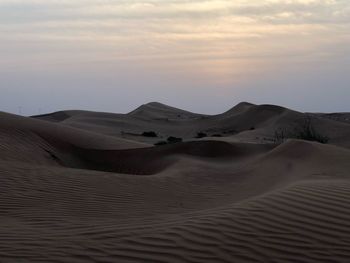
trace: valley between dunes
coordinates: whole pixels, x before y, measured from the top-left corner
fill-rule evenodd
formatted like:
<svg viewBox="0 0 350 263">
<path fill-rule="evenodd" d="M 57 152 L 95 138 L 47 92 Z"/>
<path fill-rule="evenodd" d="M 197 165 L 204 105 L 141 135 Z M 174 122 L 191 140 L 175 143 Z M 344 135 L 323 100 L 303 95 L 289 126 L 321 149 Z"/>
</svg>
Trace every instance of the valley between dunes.
<svg viewBox="0 0 350 263">
<path fill-rule="evenodd" d="M 212 116 L 192 113 L 154 102 L 142 106 L 127 114 L 118 114 L 83 111 L 65 111 L 30 117 L 25 117 L 0 112 L 0 262 L 345 262 L 350 262 L 350 121 L 348 113 L 325 114 L 303 113 L 277 106 L 241 103 L 224 113 Z M 327 144 L 287 137 L 276 143 L 276 131 L 298 131 L 306 119 L 311 120 L 314 129 L 327 138 Z M 182 142 L 157 146 L 153 144 L 165 140 L 170 136 L 181 138 Z M 157 137 L 142 136 L 143 132 L 155 131 Z"/>
</svg>

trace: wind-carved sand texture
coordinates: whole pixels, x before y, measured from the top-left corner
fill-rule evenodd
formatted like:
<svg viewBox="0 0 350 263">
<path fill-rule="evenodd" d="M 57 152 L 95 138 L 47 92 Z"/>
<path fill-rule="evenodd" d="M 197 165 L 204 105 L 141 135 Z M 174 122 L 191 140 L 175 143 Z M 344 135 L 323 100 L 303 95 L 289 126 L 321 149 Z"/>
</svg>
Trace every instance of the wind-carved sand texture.
<svg viewBox="0 0 350 263">
<path fill-rule="evenodd" d="M 346 120 L 348 114 L 305 114 L 277 106 L 242 103 L 223 114 L 211 116 L 191 113 L 158 103 L 149 103 L 128 114 L 117 114 L 80 111 L 67 111 L 27 118 L 0 112 L 0 262 L 350 262 L 350 125 Z M 311 119 L 313 128 L 329 139 L 327 144 L 286 137 L 282 142 L 274 142 L 275 130 L 296 131 L 306 118 Z M 182 138 L 183 142 L 158 146 L 152 144 L 171 136 Z M 146 130 L 158 133 L 156 138 L 141 136 Z M 204 138 L 195 138 L 199 131 L 205 134 Z"/>
</svg>

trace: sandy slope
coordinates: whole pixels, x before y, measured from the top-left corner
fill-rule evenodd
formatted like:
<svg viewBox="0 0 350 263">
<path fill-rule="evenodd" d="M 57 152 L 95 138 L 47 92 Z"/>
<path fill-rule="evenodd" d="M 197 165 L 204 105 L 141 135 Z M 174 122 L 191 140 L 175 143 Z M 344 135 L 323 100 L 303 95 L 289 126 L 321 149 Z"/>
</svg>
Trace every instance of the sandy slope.
<svg viewBox="0 0 350 263">
<path fill-rule="evenodd" d="M 282 145 L 239 142 L 235 142 L 228 137 L 217 140 L 198 140 L 157 147 L 150 147 L 140 143 L 73 128 L 62 124 L 71 118 L 95 115 L 100 119 L 101 113 L 74 112 L 59 114 L 54 123 L 2 113 L 0 119 L 0 262 L 350 262 L 350 207 L 349 203 L 350 177 L 350 150 L 341 147 L 297 140 L 289 140 Z M 211 117 L 182 112 L 183 116 L 195 123 L 207 118 L 214 119 L 216 124 L 247 127 L 251 126 L 251 119 L 245 120 L 242 114 L 254 119 L 256 130 L 289 120 L 299 113 L 273 106 L 257 106 L 245 103 L 237 106 L 228 113 Z M 147 119 L 166 114 L 177 116 L 178 110 L 162 106 L 164 111 L 148 113 L 136 111 L 131 114 Z M 322 120 L 319 125 L 328 125 L 327 130 L 333 130 L 334 120 Z M 228 124 L 229 118 L 240 122 Z M 157 103 L 150 106 L 160 107 Z"/>
</svg>

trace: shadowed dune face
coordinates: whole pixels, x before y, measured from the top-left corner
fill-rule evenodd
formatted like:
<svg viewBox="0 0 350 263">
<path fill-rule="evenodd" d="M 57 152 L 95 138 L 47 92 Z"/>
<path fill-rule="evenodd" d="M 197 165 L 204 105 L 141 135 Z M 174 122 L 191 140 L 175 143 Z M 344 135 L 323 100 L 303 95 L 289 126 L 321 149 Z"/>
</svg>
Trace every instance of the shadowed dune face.
<svg viewBox="0 0 350 263">
<path fill-rule="evenodd" d="M 271 149 L 275 146 L 258 145 L 253 147 L 245 147 L 245 145 L 233 145 L 225 142 L 207 141 L 200 141 L 198 142 L 191 142 L 168 145 L 163 146 L 128 150 L 106 150 L 108 151 L 89 149 L 75 148 L 74 151 L 79 158 L 79 162 L 84 164 L 81 166 L 77 166 L 74 168 L 89 169 L 127 174 L 151 175 L 159 173 L 176 162 L 179 156 L 188 156 L 195 159 L 203 159 L 209 161 L 236 161 L 255 156 Z"/>
<path fill-rule="evenodd" d="M 305 114 L 272 105 L 258 106 L 243 102 L 224 114 L 213 116 L 204 116 L 183 112 L 181 117 L 177 117 L 178 110 L 161 104 L 151 103 L 128 115 L 74 111 L 64 112 L 54 116 L 46 115 L 43 120 L 21 117 L 4 113 L 0 114 L 0 262 L 212 262 L 347 262 L 350 256 L 350 208 L 349 203 L 350 177 L 350 150 L 342 147 L 292 139 L 280 144 L 258 143 L 251 138 L 272 132 L 275 127 L 294 126 Z M 162 133 L 173 132 L 190 136 L 203 127 L 216 130 L 241 129 L 238 134 L 225 137 L 193 139 L 180 143 L 154 147 L 150 145 L 105 134 L 121 125 L 124 130 L 126 123 L 133 133 L 158 126 Z M 332 133 L 338 145 L 346 145 L 348 124 L 318 116 L 314 119 L 316 128 Z M 160 116 L 170 116 L 179 119 L 159 120 Z M 91 127 L 85 131 L 71 126 Z M 254 124 L 254 129 L 244 130 Z"/>
<path fill-rule="evenodd" d="M 76 148 L 76 153 L 79 158 L 84 161 L 85 165 L 83 168 L 127 174 L 134 174 L 149 175 L 158 173 L 165 169 L 176 161 L 176 156 L 181 155 L 189 155 L 195 158 L 231 158 L 236 155 L 240 155 L 238 149 L 236 150 L 234 146 L 224 142 L 191 142 L 185 143 L 140 149 L 126 150 L 116 150 L 118 151 L 109 150 L 105 151 L 89 149 Z"/>
</svg>

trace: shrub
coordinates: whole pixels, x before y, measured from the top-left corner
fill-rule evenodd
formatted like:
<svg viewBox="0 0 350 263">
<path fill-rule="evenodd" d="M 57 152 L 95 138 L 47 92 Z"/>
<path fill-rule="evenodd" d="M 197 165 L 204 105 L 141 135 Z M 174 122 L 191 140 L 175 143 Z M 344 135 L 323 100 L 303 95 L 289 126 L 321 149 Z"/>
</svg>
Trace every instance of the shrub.
<svg viewBox="0 0 350 263">
<path fill-rule="evenodd" d="M 280 129 L 275 131 L 274 138 L 274 142 L 277 143 L 283 143 L 286 139 L 291 138 L 299 139 L 302 140 L 313 141 L 325 144 L 328 143 L 329 139 L 326 135 L 325 137 L 315 130 L 312 124 L 310 116 L 309 118 L 308 116 L 305 120 L 303 125 L 297 130 L 293 132 L 289 132 L 285 129 Z"/>
<path fill-rule="evenodd" d="M 207 137 L 207 134 L 203 132 L 198 132 L 195 138 L 202 138 Z"/>
<path fill-rule="evenodd" d="M 183 139 L 181 138 L 170 136 L 169 138 L 168 136 L 167 142 L 170 143 L 178 143 L 183 141 Z"/>
<path fill-rule="evenodd" d="M 282 129 L 278 129 L 280 130 L 276 130 L 274 134 L 274 143 L 278 144 L 282 143 L 287 139 L 286 130 Z"/>
<path fill-rule="evenodd" d="M 212 137 L 222 137 L 222 135 L 220 134 L 213 134 Z"/>
<path fill-rule="evenodd" d="M 310 117 L 307 117 L 303 126 L 299 133 L 296 134 L 296 138 L 299 139 L 303 140 L 314 141 L 325 144 L 326 143 L 328 143 L 329 139 L 327 136 L 324 136 L 317 132 L 312 125 Z"/>
<path fill-rule="evenodd" d="M 169 137 L 168 137 L 167 141 L 160 141 L 154 144 L 155 146 L 159 146 L 164 145 L 178 143 L 183 141 L 183 139 L 181 138 L 179 138 L 171 136 Z"/>
<path fill-rule="evenodd" d="M 144 132 L 143 131 L 142 136 L 147 137 L 158 137 L 158 135 L 153 131 L 146 131 L 148 132 Z"/>
<path fill-rule="evenodd" d="M 167 141 L 160 141 L 154 144 L 155 146 L 159 146 L 168 144 Z"/>
</svg>

